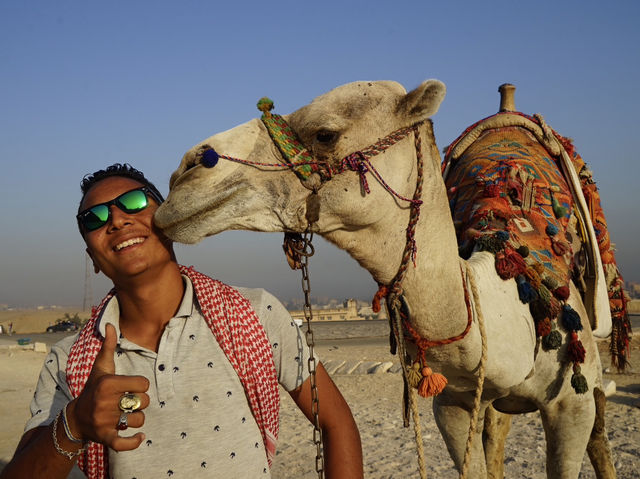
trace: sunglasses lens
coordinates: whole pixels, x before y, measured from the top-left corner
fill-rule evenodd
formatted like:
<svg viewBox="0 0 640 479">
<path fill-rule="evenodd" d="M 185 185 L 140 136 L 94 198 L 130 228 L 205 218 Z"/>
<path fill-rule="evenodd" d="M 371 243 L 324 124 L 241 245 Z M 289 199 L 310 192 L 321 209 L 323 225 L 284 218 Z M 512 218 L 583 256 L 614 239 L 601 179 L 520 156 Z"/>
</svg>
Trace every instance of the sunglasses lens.
<svg viewBox="0 0 640 479">
<path fill-rule="evenodd" d="M 81 220 L 84 226 L 88 231 L 92 231 L 99 228 L 104 225 L 107 221 L 109 216 L 109 209 L 106 205 L 102 204 L 101 205 L 97 205 L 87 210 L 81 218 Z"/>
<path fill-rule="evenodd" d="M 135 213 L 140 211 L 144 209 L 148 206 L 148 202 L 147 197 L 144 191 L 140 190 L 134 190 L 124 194 L 117 199 L 117 206 L 127 213 Z"/>
</svg>

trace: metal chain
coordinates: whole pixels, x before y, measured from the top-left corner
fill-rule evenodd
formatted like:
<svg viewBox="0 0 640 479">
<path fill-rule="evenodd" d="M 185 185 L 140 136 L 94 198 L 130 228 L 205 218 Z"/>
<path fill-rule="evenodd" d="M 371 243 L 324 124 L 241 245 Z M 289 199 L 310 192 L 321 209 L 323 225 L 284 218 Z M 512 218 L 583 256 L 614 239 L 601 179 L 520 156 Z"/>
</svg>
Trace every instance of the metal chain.
<svg viewBox="0 0 640 479">
<path fill-rule="evenodd" d="M 310 375 L 310 379 L 313 421 L 314 425 L 313 441 L 316 447 L 316 469 L 319 479 L 324 478 L 324 462 L 322 444 L 322 432 L 320 427 L 319 414 L 319 400 L 316 379 L 316 361 L 314 355 L 314 337 L 311 325 L 313 317 L 311 303 L 311 290 L 308 267 L 308 258 L 314 254 L 314 249 L 312 244 L 313 234 L 310 224 L 302 236 L 302 248 L 299 250 L 302 276 L 302 287 L 304 295 L 304 307 L 303 307 L 307 328 L 305 336 L 309 351 L 308 367 Z"/>
</svg>

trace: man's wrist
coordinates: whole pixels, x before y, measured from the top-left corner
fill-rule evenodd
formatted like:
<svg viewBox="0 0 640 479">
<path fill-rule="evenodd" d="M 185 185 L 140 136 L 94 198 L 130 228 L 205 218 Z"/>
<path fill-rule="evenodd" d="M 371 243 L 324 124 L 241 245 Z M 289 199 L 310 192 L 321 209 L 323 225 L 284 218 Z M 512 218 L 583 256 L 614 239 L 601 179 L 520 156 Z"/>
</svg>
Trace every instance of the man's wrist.
<svg viewBox="0 0 640 479">
<path fill-rule="evenodd" d="M 82 442 L 76 443 L 69 440 L 63 426 L 59 427 L 59 423 L 62 423 L 63 409 L 55 417 L 52 427 L 52 441 L 57 452 L 70 460 L 74 460 L 78 456 L 82 454 L 85 450 Z M 62 429 L 59 435 L 58 433 L 58 429 Z"/>
</svg>

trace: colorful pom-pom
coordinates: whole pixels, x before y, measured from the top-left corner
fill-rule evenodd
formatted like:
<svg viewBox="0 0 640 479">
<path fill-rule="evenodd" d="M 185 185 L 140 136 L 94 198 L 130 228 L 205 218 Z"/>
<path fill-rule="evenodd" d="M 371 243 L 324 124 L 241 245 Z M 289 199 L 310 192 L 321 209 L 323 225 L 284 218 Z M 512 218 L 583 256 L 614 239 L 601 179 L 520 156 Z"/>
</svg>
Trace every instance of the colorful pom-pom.
<svg viewBox="0 0 640 479">
<path fill-rule="evenodd" d="M 274 105 L 273 101 L 267 97 L 264 97 L 259 100 L 257 104 L 257 108 L 261 111 L 265 113 L 273 109 Z"/>
<path fill-rule="evenodd" d="M 572 331 L 571 339 L 567 348 L 567 353 L 572 362 L 577 363 L 583 363 L 585 359 L 586 352 L 583 346 L 576 333 Z"/>
<path fill-rule="evenodd" d="M 549 306 L 551 302 L 551 293 L 547 287 L 543 284 L 541 284 L 538 289 L 537 291 L 541 301 L 542 301 L 547 309 L 549 309 Z"/>
<path fill-rule="evenodd" d="M 549 317 L 548 309 L 544 303 L 538 298 L 529 303 L 529 307 L 531 314 L 533 318 L 536 322 L 543 320 L 545 318 Z"/>
<path fill-rule="evenodd" d="M 566 243 L 562 241 L 552 241 L 552 248 L 555 254 L 559 256 L 563 256 L 565 254 L 569 251 L 569 245 Z"/>
<path fill-rule="evenodd" d="M 585 394 L 588 390 L 588 384 L 586 378 L 582 374 L 578 372 L 573 374 L 571 380 L 571 384 L 576 393 L 581 394 Z"/>
<path fill-rule="evenodd" d="M 210 168 L 214 167 L 218 163 L 219 157 L 218 153 L 213 149 L 208 149 L 203 152 L 201 160 L 201 164 L 206 168 Z"/>
<path fill-rule="evenodd" d="M 411 387 L 418 388 L 419 385 L 422 378 L 421 369 L 419 362 L 415 362 L 408 368 L 407 373 L 407 378 L 408 382 Z"/>
<path fill-rule="evenodd" d="M 549 223 L 546 228 L 546 233 L 550 236 L 555 236 L 558 232 L 558 227 L 553 224 Z"/>
<path fill-rule="evenodd" d="M 542 337 L 542 344 L 544 349 L 549 350 L 559 349 L 562 343 L 562 339 L 561 335 L 557 330 L 553 330 L 546 336 Z"/>
<path fill-rule="evenodd" d="M 553 195 L 552 198 L 552 207 L 554 214 L 555 218 L 562 218 L 566 216 L 568 211 L 568 209 L 561 205 L 557 199 Z"/>
<path fill-rule="evenodd" d="M 496 255 L 495 262 L 496 270 L 500 277 L 505 280 L 516 277 L 518 275 L 523 273 L 527 268 L 523 258 L 511 248 L 505 248 L 504 251 L 497 252 Z"/>
<path fill-rule="evenodd" d="M 481 235 L 476 241 L 476 248 L 480 251 L 486 251 L 491 253 L 495 255 L 504 248 L 503 242 L 502 242 L 495 237 L 491 235 Z"/>
<path fill-rule="evenodd" d="M 418 394 L 423 397 L 427 398 L 439 394 L 444 389 L 448 382 L 446 378 L 441 374 L 432 372 L 431 368 L 426 367 L 421 370 L 423 376 L 418 387 Z"/>
<path fill-rule="evenodd" d="M 534 288 L 526 280 L 521 274 L 517 278 L 517 285 L 519 297 L 522 303 L 526 304 L 537 299 L 538 295 Z"/>
<path fill-rule="evenodd" d="M 551 299 L 549 306 L 549 316 L 552 318 L 557 318 L 559 315 L 561 311 L 562 305 L 557 299 L 552 296 Z"/>
<path fill-rule="evenodd" d="M 564 305 L 562 309 L 562 321 L 563 325 L 567 330 L 572 331 L 579 331 L 583 329 L 583 328 L 579 314 L 569 305 Z"/>
<path fill-rule="evenodd" d="M 545 318 L 542 320 L 537 322 L 536 325 L 536 331 L 538 336 L 540 337 L 544 337 L 551 333 L 552 329 L 552 325 L 550 320 L 548 319 L 550 318 Z"/>
<path fill-rule="evenodd" d="M 528 257 L 529 253 L 529 248 L 525 245 L 520 245 L 516 250 L 518 253 L 519 254 L 524 258 Z"/>
<path fill-rule="evenodd" d="M 570 290 L 568 286 L 561 286 L 553 290 L 553 293 L 555 297 L 562 301 L 566 301 L 569 297 L 570 293 Z"/>
<path fill-rule="evenodd" d="M 501 230 L 502 231 L 498 231 L 495 233 L 495 237 L 499 240 L 503 242 L 505 242 L 509 240 L 509 234 L 507 231 Z"/>
<path fill-rule="evenodd" d="M 547 275 L 542 279 L 542 284 L 544 284 L 549 290 L 553 290 L 557 288 L 558 284 L 557 280 L 554 277 Z"/>
</svg>

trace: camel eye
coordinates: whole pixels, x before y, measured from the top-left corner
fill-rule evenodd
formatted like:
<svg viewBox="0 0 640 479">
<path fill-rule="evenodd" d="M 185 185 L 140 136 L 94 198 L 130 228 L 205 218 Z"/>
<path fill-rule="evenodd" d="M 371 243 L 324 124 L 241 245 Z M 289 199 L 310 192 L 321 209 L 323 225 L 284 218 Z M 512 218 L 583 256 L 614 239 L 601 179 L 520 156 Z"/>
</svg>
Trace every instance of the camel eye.
<svg viewBox="0 0 640 479">
<path fill-rule="evenodd" d="M 328 144 L 332 143 L 336 141 L 338 137 L 338 133 L 333 131 L 321 130 L 316 134 L 316 138 L 317 142 L 324 144 Z"/>
</svg>

